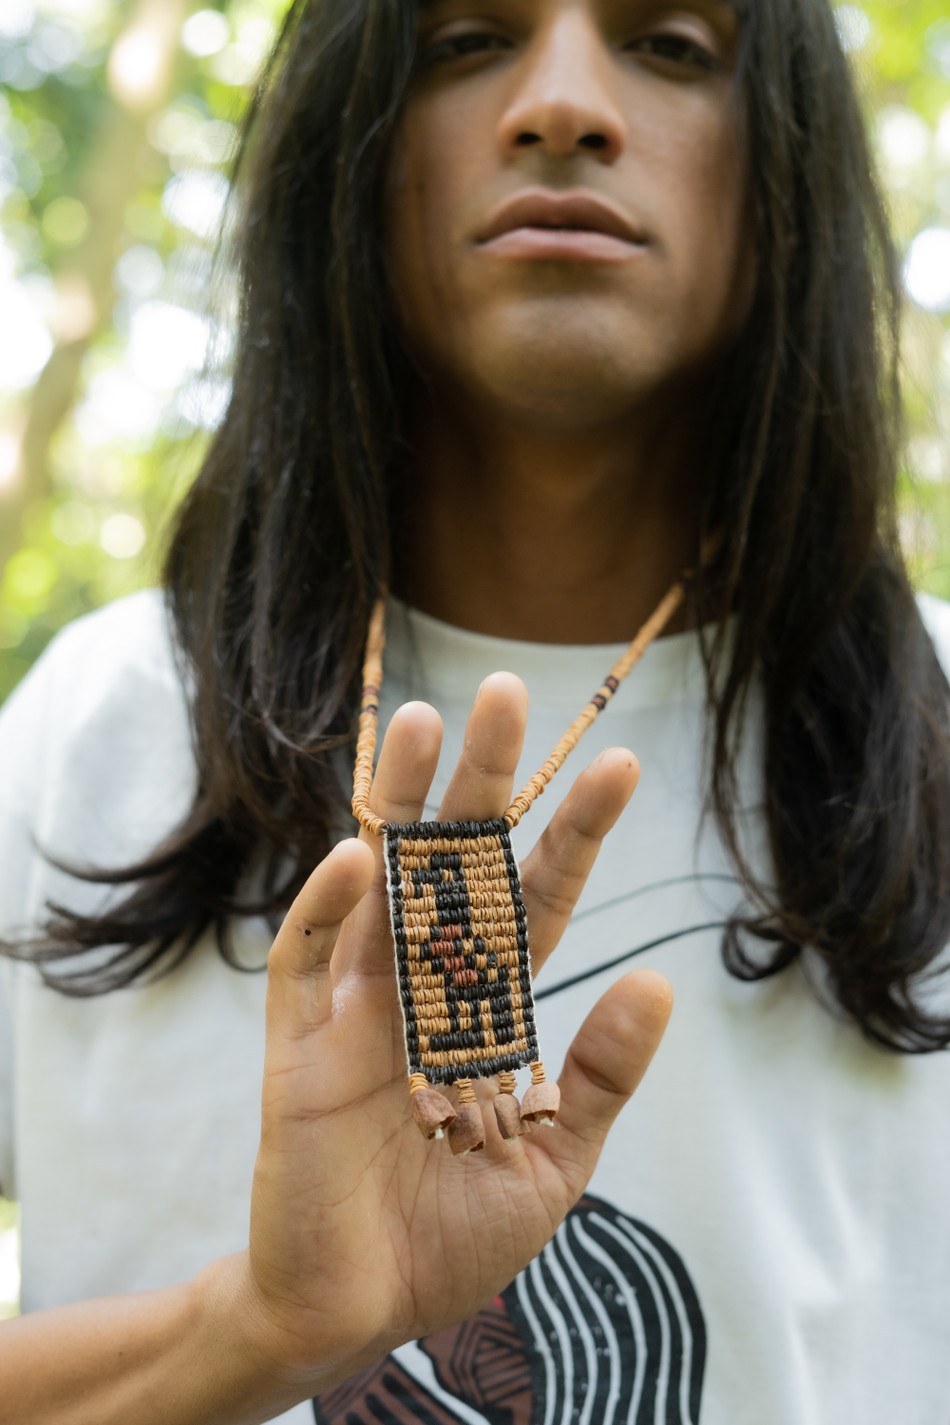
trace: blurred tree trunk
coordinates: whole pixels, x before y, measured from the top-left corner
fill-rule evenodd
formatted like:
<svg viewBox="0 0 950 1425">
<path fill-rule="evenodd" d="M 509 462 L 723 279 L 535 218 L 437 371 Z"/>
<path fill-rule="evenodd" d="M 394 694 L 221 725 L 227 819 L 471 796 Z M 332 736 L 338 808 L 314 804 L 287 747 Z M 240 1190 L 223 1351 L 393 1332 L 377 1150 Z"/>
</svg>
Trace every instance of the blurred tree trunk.
<svg viewBox="0 0 950 1425">
<path fill-rule="evenodd" d="M 190 6 L 188 0 L 134 0 L 128 20 L 113 45 L 107 70 L 113 100 L 88 155 L 85 180 L 77 194 L 89 210 L 89 229 L 79 248 L 56 274 L 57 296 L 53 351 L 26 400 L 20 421 L 20 457 L 17 477 L 0 498 L 0 571 L 22 541 L 24 515 L 28 506 L 52 493 L 49 459 L 51 441 L 80 396 L 83 359 L 94 336 L 110 322 L 114 301 L 113 272 L 121 250 L 127 207 L 141 187 L 142 169 L 150 153 L 147 134 L 149 120 L 166 105 L 173 91 L 181 25 Z"/>
</svg>

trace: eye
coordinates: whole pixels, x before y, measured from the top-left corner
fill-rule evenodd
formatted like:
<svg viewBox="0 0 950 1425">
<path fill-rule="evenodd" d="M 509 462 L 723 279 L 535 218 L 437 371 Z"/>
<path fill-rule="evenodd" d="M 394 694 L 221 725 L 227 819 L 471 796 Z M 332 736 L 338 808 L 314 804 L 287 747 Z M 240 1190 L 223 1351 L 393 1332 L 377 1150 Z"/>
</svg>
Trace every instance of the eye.
<svg viewBox="0 0 950 1425">
<path fill-rule="evenodd" d="M 490 32 L 466 31 L 450 35 L 425 46 L 420 54 L 419 65 L 424 68 L 508 47 L 508 43 L 503 36 Z"/>
<path fill-rule="evenodd" d="M 714 72 L 722 70 L 722 65 L 717 57 L 697 42 L 676 33 L 671 32 L 648 35 L 632 42 L 628 48 L 677 66 Z"/>
</svg>

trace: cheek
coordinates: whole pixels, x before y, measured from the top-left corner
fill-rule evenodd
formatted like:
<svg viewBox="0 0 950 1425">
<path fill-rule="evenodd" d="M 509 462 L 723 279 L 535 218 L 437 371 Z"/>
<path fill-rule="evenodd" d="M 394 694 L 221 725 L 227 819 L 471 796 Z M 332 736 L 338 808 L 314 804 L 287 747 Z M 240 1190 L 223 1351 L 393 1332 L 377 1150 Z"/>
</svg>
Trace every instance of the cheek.
<svg viewBox="0 0 950 1425">
<path fill-rule="evenodd" d="M 383 232 L 390 286 L 399 319 L 409 337 L 447 299 L 448 275 L 447 260 L 451 246 L 454 163 L 459 151 L 446 135 L 439 136 L 432 124 L 411 113 L 407 115 L 396 136 L 393 151 L 400 156 L 391 162 L 385 186 Z"/>
<path fill-rule="evenodd" d="M 734 129 L 719 130 L 683 147 L 678 162 L 669 162 L 667 174 L 677 173 L 678 181 L 669 190 L 673 199 L 671 237 L 675 232 L 675 250 L 671 257 L 680 270 L 683 291 L 699 325 L 729 326 L 745 314 L 736 308 L 746 305 L 751 246 L 747 220 L 744 170 Z"/>
</svg>

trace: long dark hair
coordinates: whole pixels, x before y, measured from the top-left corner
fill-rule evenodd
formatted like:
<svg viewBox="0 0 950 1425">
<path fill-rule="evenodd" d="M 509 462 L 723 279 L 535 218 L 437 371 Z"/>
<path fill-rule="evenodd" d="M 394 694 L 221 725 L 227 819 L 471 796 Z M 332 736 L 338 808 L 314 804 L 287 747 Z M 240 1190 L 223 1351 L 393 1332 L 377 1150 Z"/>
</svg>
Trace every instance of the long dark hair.
<svg viewBox="0 0 950 1425">
<path fill-rule="evenodd" d="M 743 879 L 752 909 L 731 922 L 723 941 L 731 973 L 750 980 L 773 975 L 808 950 L 835 1002 L 877 1043 L 918 1053 L 950 1044 L 950 1020 L 927 1013 L 921 985 L 950 933 L 950 697 L 906 576 L 896 534 L 895 489 L 899 439 L 897 266 L 851 81 L 827 0 L 758 0 L 742 15 L 741 122 L 751 181 L 759 280 L 749 321 L 712 385 L 706 420 L 711 462 L 697 545 L 721 528 L 730 535 L 694 587 L 695 613 L 702 623 L 732 607 L 732 644 L 721 635 L 706 649 L 713 746 L 708 799 Z M 210 927 L 231 964 L 228 925 L 234 916 L 280 913 L 340 830 L 345 796 L 333 772 L 336 754 L 353 736 L 362 640 L 372 601 L 389 576 L 390 492 L 400 459 L 402 360 L 390 331 L 377 210 L 381 165 L 414 69 L 416 12 L 412 0 L 297 0 L 252 108 L 237 178 L 244 194 L 239 252 L 243 295 L 231 406 L 176 522 L 164 579 L 172 618 L 191 683 L 199 788 L 188 817 L 145 862 L 91 878 L 132 888 L 106 914 L 81 916 L 54 905 L 41 936 L 12 948 L 69 995 L 97 994 L 173 968 Z M 765 735 L 765 812 L 775 883 L 759 880 L 746 860 L 736 810 L 738 746 L 751 694 L 762 701 Z M 53 968 L 77 955 L 79 968 Z"/>
</svg>

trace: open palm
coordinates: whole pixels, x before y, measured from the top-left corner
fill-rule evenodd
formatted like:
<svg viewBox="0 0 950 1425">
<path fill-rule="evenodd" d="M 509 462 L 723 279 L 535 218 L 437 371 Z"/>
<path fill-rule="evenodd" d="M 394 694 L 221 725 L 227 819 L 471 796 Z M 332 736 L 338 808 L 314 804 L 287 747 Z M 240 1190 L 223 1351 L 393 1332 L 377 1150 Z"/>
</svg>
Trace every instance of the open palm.
<svg viewBox="0 0 950 1425">
<path fill-rule="evenodd" d="M 485 1151 L 455 1159 L 445 1143 L 427 1143 L 410 1119 L 401 1015 L 396 992 L 381 843 L 366 834 L 341 844 L 317 868 L 295 902 L 271 950 L 261 1146 L 255 1175 L 249 1263 L 255 1291 L 267 1317 L 280 1369 L 342 1376 L 404 1342 L 454 1323 L 478 1310 L 536 1255 L 584 1190 L 612 1121 L 641 1078 L 661 1036 L 670 1010 L 670 989 L 659 975 L 635 971 L 610 988 L 580 1030 L 564 1064 L 559 1125 L 504 1142 L 487 1108 Z M 535 974 L 558 943 L 603 839 L 636 787 L 637 765 L 629 751 L 604 753 L 575 783 L 521 870 Z M 499 673 L 484 683 L 468 723 L 464 750 L 440 810 L 440 819 L 482 820 L 502 815 L 509 803 L 525 725 L 527 693 L 517 679 Z M 409 704 L 394 717 L 381 752 L 370 803 L 389 822 L 418 820 L 437 764 L 441 732 L 437 714 L 423 704 Z"/>
</svg>

